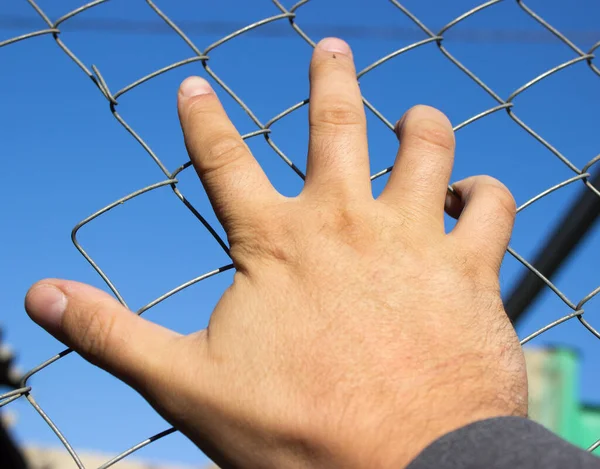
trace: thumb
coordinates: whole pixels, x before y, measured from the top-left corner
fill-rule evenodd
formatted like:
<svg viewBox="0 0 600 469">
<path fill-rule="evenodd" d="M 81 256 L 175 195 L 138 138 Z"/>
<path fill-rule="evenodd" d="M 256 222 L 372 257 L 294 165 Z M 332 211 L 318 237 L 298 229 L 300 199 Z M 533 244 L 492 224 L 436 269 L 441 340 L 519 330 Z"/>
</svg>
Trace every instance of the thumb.
<svg viewBox="0 0 600 469">
<path fill-rule="evenodd" d="M 76 282 L 53 279 L 47 279 L 33 285 L 26 295 L 25 308 L 32 319 L 58 339 L 82 355 L 86 359 L 118 377 L 143 393 L 148 382 L 154 387 L 164 381 L 166 385 L 172 377 L 171 357 L 176 356 L 175 351 L 181 344 L 181 335 L 150 322 L 134 314 L 106 293 L 90 286 Z"/>
</svg>

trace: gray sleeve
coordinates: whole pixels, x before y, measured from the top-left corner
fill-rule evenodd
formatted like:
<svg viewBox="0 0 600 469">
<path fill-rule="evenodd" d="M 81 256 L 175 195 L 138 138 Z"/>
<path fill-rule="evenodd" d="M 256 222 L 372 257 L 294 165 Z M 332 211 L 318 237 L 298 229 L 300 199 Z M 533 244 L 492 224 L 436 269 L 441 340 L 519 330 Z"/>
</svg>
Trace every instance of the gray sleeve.
<svg viewBox="0 0 600 469">
<path fill-rule="evenodd" d="M 600 459 L 560 438 L 540 425 L 528 419 L 517 417 L 499 417 L 476 422 L 449 433 L 435 441 L 426 448 L 408 465 L 406 469 L 556 469 L 600 469 Z"/>
</svg>

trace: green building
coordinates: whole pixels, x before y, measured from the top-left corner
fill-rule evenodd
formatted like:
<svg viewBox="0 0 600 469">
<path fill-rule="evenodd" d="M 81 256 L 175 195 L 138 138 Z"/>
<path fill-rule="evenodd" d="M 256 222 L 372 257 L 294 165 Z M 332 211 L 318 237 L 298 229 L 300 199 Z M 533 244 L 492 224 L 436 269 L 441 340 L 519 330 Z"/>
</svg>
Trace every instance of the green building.
<svg viewBox="0 0 600 469">
<path fill-rule="evenodd" d="M 526 348 L 525 352 L 527 364 L 529 384 L 529 409 L 530 417 L 570 442 L 582 448 L 588 448 L 600 439 L 600 406 L 591 406 L 583 404 L 579 401 L 580 370 L 579 357 L 576 351 L 564 348 Z M 600 456 L 600 449 L 595 453 Z"/>
</svg>

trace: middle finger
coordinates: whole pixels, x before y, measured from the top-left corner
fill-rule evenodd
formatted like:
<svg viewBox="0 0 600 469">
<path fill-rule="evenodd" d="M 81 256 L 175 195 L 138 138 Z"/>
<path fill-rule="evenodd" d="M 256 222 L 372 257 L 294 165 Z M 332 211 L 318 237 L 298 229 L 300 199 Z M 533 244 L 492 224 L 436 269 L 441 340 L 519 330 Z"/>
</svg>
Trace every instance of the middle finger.
<svg viewBox="0 0 600 469">
<path fill-rule="evenodd" d="M 334 38 L 328 38 L 319 42 L 314 51 L 310 68 L 310 80 L 311 84 L 309 114 L 310 137 L 307 168 L 306 187 L 317 186 L 319 191 L 330 189 L 350 195 L 371 196 L 365 112 L 358 83 L 351 49 L 344 41 Z"/>
</svg>

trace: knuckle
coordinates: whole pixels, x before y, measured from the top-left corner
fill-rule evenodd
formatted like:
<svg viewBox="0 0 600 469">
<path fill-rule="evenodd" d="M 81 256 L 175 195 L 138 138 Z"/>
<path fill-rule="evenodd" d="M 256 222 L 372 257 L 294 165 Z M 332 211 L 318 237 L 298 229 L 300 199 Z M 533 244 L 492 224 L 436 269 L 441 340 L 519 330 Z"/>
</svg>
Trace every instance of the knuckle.
<svg viewBox="0 0 600 469">
<path fill-rule="evenodd" d="M 286 210 L 282 211 L 273 206 L 270 210 L 266 210 L 261 214 L 255 214 L 252 221 L 231 231 L 229 235 L 231 242 L 231 255 L 242 264 L 246 265 L 245 259 L 257 258 L 276 261 L 283 264 L 293 264 L 297 258 L 296 239 L 297 225 Z M 244 270 L 251 270 L 250 267 Z"/>
<path fill-rule="evenodd" d="M 342 205 L 336 207 L 336 209 L 328 213 L 326 217 L 320 220 L 320 226 L 319 233 L 324 236 L 350 248 L 355 251 L 365 255 L 372 252 L 374 248 L 372 241 L 377 234 L 381 238 L 384 234 L 377 231 L 379 226 L 368 213 L 355 206 Z"/>
<path fill-rule="evenodd" d="M 334 128 L 339 127 L 359 127 L 365 125 L 365 117 L 363 109 L 349 102 L 338 99 L 330 99 L 326 100 L 322 100 L 320 107 L 315 116 L 315 122 L 313 127 L 321 127 L 325 126 Z"/>
<path fill-rule="evenodd" d="M 487 292 L 495 295 L 499 294 L 499 285 L 497 273 L 493 264 L 486 256 L 482 256 L 481 253 L 476 254 L 470 247 L 456 245 L 454 248 L 453 262 L 457 270 L 458 278 L 465 282 L 468 288 L 468 291 Z"/>
<path fill-rule="evenodd" d="M 412 108 L 407 112 L 400 125 L 399 133 L 400 139 L 410 136 L 426 144 L 449 151 L 453 151 L 455 146 L 455 139 L 451 124 L 446 116 L 440 111 L 434 108 L 427 106 L 420 105 Z"/>
<path fill-rule="evenodd" d="M 245 154 L 246 150 L 245 144 L 238 138 L 227 133 L 215 136 L 207 142 L 207 159 L 203 161 L 202 168 L 205 174 L 233 163 L 238 160 Z"/>
<path fill-rule="evenodd" d="M 328 54 L 321 55 L 317 57 L 312 61 L 310 71 L 311 78 L 328 75 L 331 73 L 347 73 L 355 78 L 355 69 L 353 60 L 349 57 L 343 54 L 327 53 Z"/>
<path fill-rule="evenodd" d="M 116 319 L 115 315 L 106 311 L 101 303 L 95 303 L 85 310 L 80 312 L 83 322 L 83 326 L 81 330 L 78 334 L 80 338 L 79 342 L 83 352 L 93 357 L 100 357 L 104 355 L 108 347 L 112 337 Z"/>
<path fill-rule="evenodd" d="M 498 180 L 489 176 L 482 176 L 480 182 L 488 192 L 496 200 L 496 206 L 498 210 L 505 213 L 511 219 L 515 217 L 516 213 L 516 203 L 512 194 L 506 186 Z"/>
<path fill-rule="evenodd" d="M 187 117 L 193 120 L 197 120 L 199 118 L 204 118 L 212 113 L 214 108 L 213 106 L 217 101 L 217 96 L 213 93 L 208 93 L 187 98 L 186 103 L 187 113 Z"/>
</svg>

